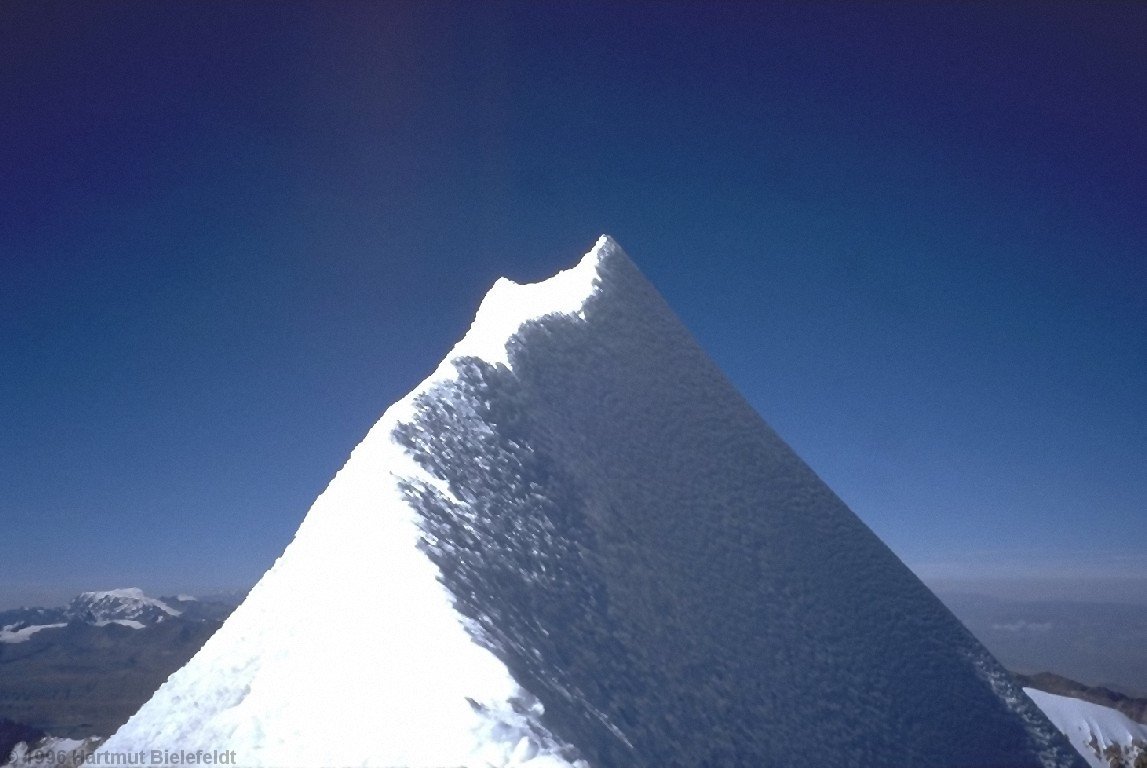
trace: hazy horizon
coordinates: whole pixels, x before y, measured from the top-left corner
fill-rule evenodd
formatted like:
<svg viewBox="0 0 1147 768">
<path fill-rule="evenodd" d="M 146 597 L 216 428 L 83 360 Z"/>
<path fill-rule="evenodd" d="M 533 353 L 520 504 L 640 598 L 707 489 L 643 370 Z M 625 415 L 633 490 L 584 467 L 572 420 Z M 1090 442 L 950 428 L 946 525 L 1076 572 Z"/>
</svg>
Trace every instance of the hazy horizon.
<svg viewBox="0 0 1147 768">
<path fill-rule="evenodd" d="M 1068 577 L 959 579 L 933 578 L 922 575 L 913 569 L 925 584 L 940 596 L 968 596 L 993 600 L 1028 603 L 1055 602 L 1059 603 L 1106 604 L 1147 607 L 1147 580 L 1131 576 L 1124 578 L 1096 578 L 1090 581 L 1079 581 Z M 0 586 L 0 611 L 28 607 L 60 607 L 82 592 L 138 587 L 151 597 L 184 595 L 200 597 L 219 595 L 245 594 L 257 583 L 200 585 L 151 579 L 136 583 L 100 583 L 67 585 L 11 582 Z"/>
</svg>

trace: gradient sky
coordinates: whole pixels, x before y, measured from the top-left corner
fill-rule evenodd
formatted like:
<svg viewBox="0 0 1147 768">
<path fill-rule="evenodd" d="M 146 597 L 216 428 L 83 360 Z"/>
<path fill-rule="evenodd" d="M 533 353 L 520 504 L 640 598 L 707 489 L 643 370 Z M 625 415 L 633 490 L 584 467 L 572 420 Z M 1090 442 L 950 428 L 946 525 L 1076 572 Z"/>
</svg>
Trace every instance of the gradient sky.
<svg viewBox="0 0 1147 768">
<path fill-rule="evenodd" d="M 616 237 L 755 407 L 865 521 L 925 580 L 1007 592 L 1141 598 L 1147 583 L 1147 4 L 575 3 L 512 4 L 7 2 L 0 5 L 0 603 L 58 603 L 77 590 L 137 585 L 157 594 L 251 585 L 282 551 L 313 500 L 382 411 L 425 377 L 466 329 L 482 295 L 498 276 L 533 282 L 575 262 L 603 231 Z"/>
</svg>

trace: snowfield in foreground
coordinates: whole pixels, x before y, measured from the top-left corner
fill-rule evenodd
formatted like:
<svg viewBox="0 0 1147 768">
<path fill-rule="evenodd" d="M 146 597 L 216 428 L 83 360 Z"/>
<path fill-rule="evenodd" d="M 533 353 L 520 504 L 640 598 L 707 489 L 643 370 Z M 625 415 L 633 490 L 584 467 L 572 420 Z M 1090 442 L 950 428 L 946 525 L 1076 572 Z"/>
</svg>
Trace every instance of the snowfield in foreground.
<svg viewBox="0 0 1147 768">
<path fill-rule="evenodd" d="M 1111 768 L 1110 758 L 1115 757 L 1122 761 L 1118 764 L 1129 768 L 1137 768 L 1137 759 L 1147 763 L 1147 725 L 1135 722 L 1116 710 L 1074 698 L 1053 694 L 1026 687 L 1025 692 L 1040 708 L 1057 728 L 1066 735 L 1074 746 L 1093 768 Z"/>
<path fill-rule="evenodd" d="M 578 266 L 542 283 L 523 287 L 501 279 L 484 299 L 471 329 L 430 377 L 383 415 L 315 503 L 285 552 L 218 632 L 100 750 L 105 754 L 153 750 L 235 750 L 240 765 L 517 766 L 791 766 L 813 759 L 823 765 L 1082 767 L 1079 756 L 979 643 L 759 417 L 717 369 L 616 243 L 604 236 Z"/>
</svg>

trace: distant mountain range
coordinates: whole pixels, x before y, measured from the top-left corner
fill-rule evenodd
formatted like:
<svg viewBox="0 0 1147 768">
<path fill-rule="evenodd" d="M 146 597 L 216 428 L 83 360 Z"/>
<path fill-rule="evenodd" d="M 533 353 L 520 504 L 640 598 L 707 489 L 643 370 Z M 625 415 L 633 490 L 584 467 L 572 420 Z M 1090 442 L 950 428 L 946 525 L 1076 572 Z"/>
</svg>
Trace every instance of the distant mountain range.
<svg viewBox="0 0 1147 768">
<path fill-rule="evenodd" d="M 82 593 L 62 608 L 21 608 L 0 613 L 0 765 L 13 745 L 36 734 L 83 739 L 92 735 L 107 736 L 127 720 L 169 675 L 186 663 L 231 613 L 238 601 L 203 600 L 184 595 L 156 598 L 134 588 Z"/>
<path fill-rule="evenodd" d="M 77 596 L 65 607 L 53 608 L 22 608 L 0 612 L 0 643 L 12 644 L 25 642 L 42 631 L 62 628 L 71 622 L 100 626 L 115 624 L 134 629 L 140 629 L 158 624 L 167 619 L 181 616 L 190 608 L 194 619 L 218 617 L 218 606 L 213 604 L 205 613 L 194 610 L 199 601 L 189 596 L 158 598 L 147 597 L 138 587 L 117 590 L 84 592 Z"/>
</svg>

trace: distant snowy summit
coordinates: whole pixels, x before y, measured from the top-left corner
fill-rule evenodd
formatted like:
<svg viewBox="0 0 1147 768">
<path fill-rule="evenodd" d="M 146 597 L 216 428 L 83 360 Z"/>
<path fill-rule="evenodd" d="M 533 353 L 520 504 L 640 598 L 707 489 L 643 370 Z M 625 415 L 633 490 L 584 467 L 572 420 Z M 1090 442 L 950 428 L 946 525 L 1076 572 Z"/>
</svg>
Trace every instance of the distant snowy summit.
<svg viewBox="0 0 1147 768">
<path fill-rule="evenodd" d="M 145 625 L 158 623 L 172 616 L 179 616 L 182 612 L 162 600 L 146 596 L 140 588 L 128 588 L 99 592 L 85 592 L 73 599 L 66 611 L 71 619 L 95 624 L 119 622 L 140 628 Z"/>
<path fill-rule="evenodd" d="M 194 619 L 200 614 L 216 616 L 219 612 L 215 606 L 203 606 L 193 597 L 186 595 L 158 598 L 147 596 L 140 588 L 123 588 L 111 590 L 83 592 L 71 600 L 67 606 L 52 608 L 25 608 L 0 611 L 0 643 L 24 643 L 42 631 L 61 628 L 76 623 L 97 626 L 116 625 L 133 629 L 142 629 L 182 615 L 191 606 Z"/>
<path fill-rule="evenodd" d="M 102 626 L 113 624 L 138 629 L 161 622 L 169 617 L 180 615 L 181 611 L 163 600 L 146 596 L 138 587 L 104 591 L 84 592 L 74 598 L 66 607 L 19 609 L 0 612 L 0 643 L 14 643 L 25 642 L 38 632 L 61 627 L 73 622 Z"/>
<path fill-rule="evenodd" d="M 314 504 L 286 551 L 214 636 L 102 747 L 96 758 L 149 750 L 234 750 L 242 765 L 509 766 L 751 766 L 836 765 L 872 768 L 947 767 L 1080 768 L 1082 759 L 1005 671 L 939 601 L 766 424 L 720 372 L 618 245 L 604 236 L 577 266 L 535 286 L 500 280 L 485 298 L 468 333 L 429 377 L 383 415 Z"/>
</svg>

